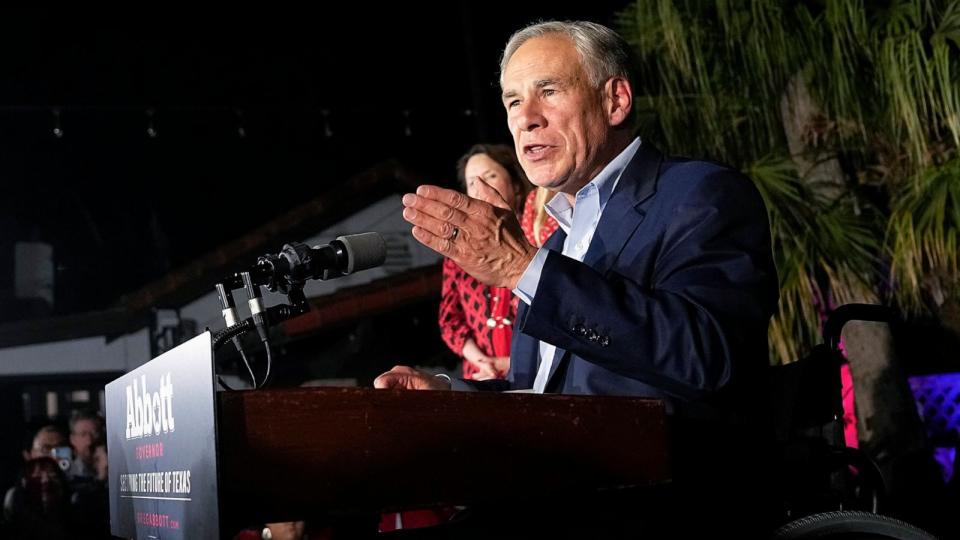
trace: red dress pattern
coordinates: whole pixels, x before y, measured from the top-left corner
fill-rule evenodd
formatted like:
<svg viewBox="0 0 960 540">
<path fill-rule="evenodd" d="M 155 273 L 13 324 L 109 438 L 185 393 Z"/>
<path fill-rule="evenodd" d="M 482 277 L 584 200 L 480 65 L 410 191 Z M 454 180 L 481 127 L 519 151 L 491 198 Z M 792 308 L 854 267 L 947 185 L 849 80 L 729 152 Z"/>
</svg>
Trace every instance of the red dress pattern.
<svg viewBox="0 0 960 540">
<path fill-rule="evenodd" d="M 509 356 L 512 333 L 512 326 L 515 319 L 518 301 L 507 288 L 486 286 L 468 274 L 450 259 L 445 259 L 443 265 L 442 295 L 439 312 L 439 324 L 443 340 L 454 353 L 462 357 L 462 351 L 467 338 L 472 338 L 480 350 L 487 356 Z M 465 379 L 471 379 L 477 370 L 472 364 L 464 360 L 463 369 Z"/>
</svg>

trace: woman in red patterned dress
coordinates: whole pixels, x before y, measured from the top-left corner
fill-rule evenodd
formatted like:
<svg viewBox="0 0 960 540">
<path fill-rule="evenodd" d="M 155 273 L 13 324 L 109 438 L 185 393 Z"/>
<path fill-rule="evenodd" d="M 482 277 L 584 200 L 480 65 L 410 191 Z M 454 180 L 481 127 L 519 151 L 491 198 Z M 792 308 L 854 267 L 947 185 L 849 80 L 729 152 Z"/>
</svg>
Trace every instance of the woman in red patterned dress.
<svg viewBox="0 0 960 540">
<path fill-rule="evenodd" d="M 449 259 L 445 259 L 443 265 L 442 297 L 439 312 L 439 323 L 443 340 L 453 352 L 464 359 L 463 378 L 479 380 L 505 377 L 509 367 L 509 356 L 512 328 L 518 301 L 507 288 L 491 287 L 482 284 Z M 519 165 L 513 148 L 505 145 L 478 144 L 472 147 L 457 163 L 458 180 L 469 196 L 476 197 L 476 183 L 480 177 L 498 192 L 519 216 L 520 206 L 531 186 Z"/>
</svg>

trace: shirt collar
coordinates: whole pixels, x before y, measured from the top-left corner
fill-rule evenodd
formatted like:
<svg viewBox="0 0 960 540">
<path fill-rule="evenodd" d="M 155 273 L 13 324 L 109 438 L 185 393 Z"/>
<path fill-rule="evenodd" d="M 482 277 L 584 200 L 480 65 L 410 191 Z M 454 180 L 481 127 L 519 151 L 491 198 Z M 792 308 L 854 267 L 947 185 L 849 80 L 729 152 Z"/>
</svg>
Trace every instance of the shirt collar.
<svg viewBox="0 0 960 540">
<path fill-rule="evenodd" d="M 578 200 L 595 192 L 599 198 L 598 207 L 601 211 L 612 194 L 622 173 L 641 145 L 641 141 L 638 136 L 622 151 L 601 170 L 595 177 L 576 193 L 575 198 Z M 557 221 L 560 227 L 568 234 L 573 223 L 573 216 L 574 208 L 562 193 L 557 193 L 545 206 L 546 212 Z"/>
</svg>

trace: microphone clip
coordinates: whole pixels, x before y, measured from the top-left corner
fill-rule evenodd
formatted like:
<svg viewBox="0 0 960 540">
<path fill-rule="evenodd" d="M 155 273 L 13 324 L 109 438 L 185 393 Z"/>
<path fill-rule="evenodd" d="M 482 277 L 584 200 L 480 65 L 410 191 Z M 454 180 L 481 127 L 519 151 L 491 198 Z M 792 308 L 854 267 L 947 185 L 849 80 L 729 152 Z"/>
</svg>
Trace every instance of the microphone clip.
<svg viewBox="0 0 960 540">
<path fill-rule="evenodd" d="M 314 248 L 300 242 L 292 242 L 284 245 L 278 254 L 269 254 L 259 257 L 257 261 L 257 267 L 261 269 L 266 279 L 265 285 L 269 291 L 274 292 L 278 291 L 288 295 L 291 290 L 302 289 L 307 279 L 316 279 L 327 280 L 347 275 L 338 269 L 335 263 L 338 257 L 343 257 L 343 248 L 336 244 Z"/>
</svg>

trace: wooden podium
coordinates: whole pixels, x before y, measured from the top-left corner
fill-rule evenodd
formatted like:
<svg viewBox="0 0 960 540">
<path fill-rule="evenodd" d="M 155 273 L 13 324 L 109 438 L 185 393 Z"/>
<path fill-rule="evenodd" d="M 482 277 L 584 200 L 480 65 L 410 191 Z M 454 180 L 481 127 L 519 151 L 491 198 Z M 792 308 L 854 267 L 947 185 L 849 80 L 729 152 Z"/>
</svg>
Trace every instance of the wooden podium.
<svg viewBox="0 0 960 540">
<path fill-rule="evenodd" d="M 664 484 L 670 479 L 667 421 L 661 402 L 637 398 L 538 395 L 514 393 L 484 393 L 380 390 L 349 388 L 307 388 L 217 393 L 219 485 L 222 532 L 261 522 L 367 515 L 387 511 L 443 504 L 482 504 Z"/>
<path fill-rule="evenodd" d="M 598 493 L 613 494 L 619 502 L 631 488 L 665 485 L 672 479 L 667 419 L 662 402 L 638 398 L 543 395 L 515 393 L 379 390 L 359 388 L 303 388 L 216 392 L 210 333 L 206 332 L 109 383 L 106 388 L 111 534 L 145 540 L 210 540 L 233 537 L 238 530 L 267 522 L 304 520 L 348 529 L 355 523 L 375 524 L 381 512 L 437 506 L 470 505 L 477 514 L 494 507 L 491 522 L 500 524 L 505 508 L 527 509 L 529 503 L 545 504 L 552 513 L 558 506 L 547 501 L 596 501 Z"/>
</svg>

